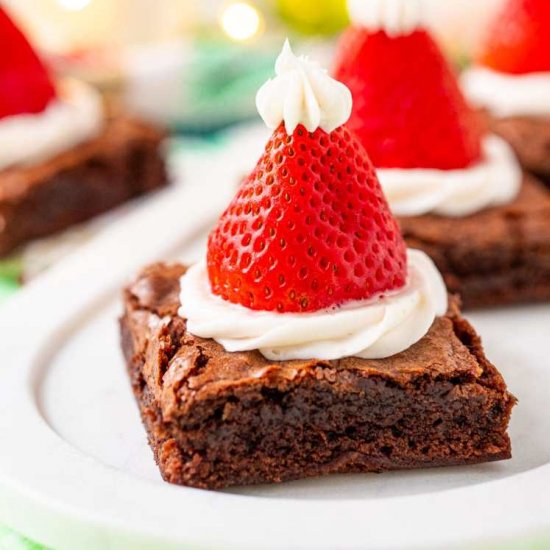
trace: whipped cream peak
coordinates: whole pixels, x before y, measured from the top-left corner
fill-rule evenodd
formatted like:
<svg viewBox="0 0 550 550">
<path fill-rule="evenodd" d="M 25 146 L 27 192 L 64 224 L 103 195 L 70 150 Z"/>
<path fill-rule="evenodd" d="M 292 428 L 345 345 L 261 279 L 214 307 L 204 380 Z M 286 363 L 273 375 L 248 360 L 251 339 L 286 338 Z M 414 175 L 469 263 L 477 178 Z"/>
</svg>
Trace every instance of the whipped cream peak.
<svg viewBox="0 0 550 550">
<path fill-rule="evenodd" d="M 354 24 L 363 26 L 373 31 L 384 31 L 391 37 L 406 35 L 412 34 L 415 30 L 424 27 L 423 12 L 420 0 L 348 0 L 348 8 L 351 19 Z"/>
<path fill-rule="evenodd" d="M 181 278 L 180 303 L 179 315 L 187 320 L 187 329 L 196 336 L 215 339 L 229 352 L 245 351 L 258 349 L 266 358 L 276 361 L 312 358 L 330 360 L 353 356 L 369 359 L 389 357 L 405 350 L 423 337 L 428 331 L 436 316 L 444 315 L 447 308 L 447 292 L 442 277 L 430 258 L 423 252 L 416 250 L 408 250 L 408 281 L 403 288 L 368 300 L 347 303 L 340 307 L 308 313 L 282 313 L 252 310 L 226 301 L 211 292 L 204 262 L 194 265 Z"/>
<path fill-rule="evenodd" d="M 270 129 L 275 129 L 283 122 L 289 136 L 300 123 L 311 133 L 319 128 L 329 133 L 346 122 L 350 117 L 352 106 L 351 92 L 345 85 L 329 76 L 326 70 L 317 63 L 303 56 L 298 57 L 293 52 L 287 39 L 275 64 L 276 76 L 265 83 L 259 90 L 256 97 L 256 103 L 259 114 Z"/>
</svg>

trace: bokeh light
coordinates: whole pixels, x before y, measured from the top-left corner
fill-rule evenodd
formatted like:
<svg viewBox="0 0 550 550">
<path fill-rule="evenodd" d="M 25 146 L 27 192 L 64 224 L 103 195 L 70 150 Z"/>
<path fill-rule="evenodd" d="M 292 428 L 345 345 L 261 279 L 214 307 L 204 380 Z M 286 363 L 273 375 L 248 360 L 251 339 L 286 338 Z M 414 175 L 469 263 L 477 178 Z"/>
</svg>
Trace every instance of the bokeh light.
<svg viewBox="0 0 550 550">
<path fill-rule="evenodd" d="M 220 19 L 221 25 L 225 33 L 231 38 L 238 41 L 243 41 L 251 39 L 258 34 L 262 26 L 262 18 L 257 8 L 246 2 L 235 2 L 225 6 L 221 13 Z"/>
<path fill-rule="evenodd" d="M 80 11 L 87 7 L 91 2 L 93 0 L 57 0 L 58 4 L 63 8 L 69 11 Z"/>
</svg>

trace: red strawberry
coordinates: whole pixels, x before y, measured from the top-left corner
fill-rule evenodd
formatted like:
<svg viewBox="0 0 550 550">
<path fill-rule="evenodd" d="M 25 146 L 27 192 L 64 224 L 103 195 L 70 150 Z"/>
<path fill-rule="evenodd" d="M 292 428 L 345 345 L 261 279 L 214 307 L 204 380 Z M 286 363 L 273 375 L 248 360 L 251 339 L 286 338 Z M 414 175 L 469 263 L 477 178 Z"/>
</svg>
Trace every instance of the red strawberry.
<svg viewBox="0 0 550 550">
<path fill-rule="evenodd" d="M 0 118 L 21 114 L 42 112 L 55 96 L 55 89 L 44 66 L 30 45 L 25 37 L 0 6 L 0 54 Z"/>
<path fill-rule="evenodd" d="M 481 64 L 500 72 L 519 74 L 535 72 L 550 72 L 550 0 L 507 0 L 490 27 L 488 33 L 477 60 Z"/>
<path fill-rule="evenodd" d="M 329 134 L 320 129 L 310 134 L 301 124 L 288 136 L 282 123 L 272 135 L 258 164 L 246 180 L 210 235 L 207 254 L 208 272 L 212 291 L 226 300 L 252 309 L 285 312 L 308 312 L 342 304 L 348 301 L 365 299 L 402 287 L 406 279 L 406 248 L 395 219 L 391 215 L 369 158 L 352 132 L 342 125 Z"/>
<path fill-rule="evenodd" d="M 417 30 L 409 35 L 390 37 L 383 31 L 371 32 L 364 27 L 352 26 L 344 34 L 339 45 L 335 65 L 334 77 L 348 86 L 353 94 L 353 111 L 347 127 L 354 130 L 377 167 L 392 168 L 418 168 L 459 169 L 468 167 L 480 159 L 482 130 L 476 116 L 467 104 L 459 88 L 455 75 L 435 42 L 425 30 Z"/>
</svg>

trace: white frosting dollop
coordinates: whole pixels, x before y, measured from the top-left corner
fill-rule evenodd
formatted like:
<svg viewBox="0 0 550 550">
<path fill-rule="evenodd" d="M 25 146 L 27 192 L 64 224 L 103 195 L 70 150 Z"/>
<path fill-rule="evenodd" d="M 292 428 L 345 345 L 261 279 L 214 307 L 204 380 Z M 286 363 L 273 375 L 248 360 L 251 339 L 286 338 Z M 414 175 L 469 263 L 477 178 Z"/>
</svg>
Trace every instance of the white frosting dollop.
<svg viewBox="0 0 550 550">
<path fill-rule="evenodd" d="M 187 320 L 187 329 L 196 336 L 215 339 L 229 352 L 252 350 L 257 349 L 269 360 L 316 359 L 330 360 L 353 356 L 370 359 L 389 357 L 403 351 L 419 340 L 426 334 L 436 317 L 444 314 L 447 308 L 447 291 L 441 276 L 430 258 L 420 250 L 408 250 L 408 279 L 404 288 L 370 300 L 349 303 L 342 307 L 309 313 L 280 313 L 264 311 L 256 311 L 225 301 L 211 292 L 204 261 L 191 267 L 181 279 L 181 286 L 179 315 Z"/>
<path fill-rule="evenodd" d="M 474 67 L 465 71 L 461 78 L 462 87 L 470 101 L 477 106 L 488 108 L 496 116 L 503 117 L 521 115 L 541 116 L 550 115 L 550 72 L 525 74 L 519 75 L 501 73 L 482 67 Z"/>
<path fill-rule="evenodd" d="M 377 169 L 377 175 L 393 213 L 399 216 L 410 216 L 434 213 L 449 217 L 457 217 L 466 216 L 491 206 L 508 203 L 516 197 L 520 190 L 522 179 L 522 171 L 511 147 L 502 139 L 494 135 L 485 136 L 483 144 L 484 160 L 469 168 L 454 170 L 424 169 Z"/>
<path fill-rule="evenodd" d="M 385 31 L 389 36 L 393 37 L 411 34 L 417 29 L 423 26 L 423 20 L 422 7 L 419 0 L 348 0 L 348 9 L 352 23 L 363 26 L 373 31 Z"/>
<path fill-rule="evenodd" d="M 76 80 L 64 79 L 58 84 L 58 97 L 49 104 L 45 111 L 37 114 L 25 114 L 10 116 L 0 120 L 0 170 L 15 165 L 26 165 L 42 161 L 96 136 L 100 131 L 104 122 L 103 104 L 99 93 L 90 86 Z"/>
<path fill-rule="evenodd" d="M 286 132 L 290 135 L 300 123 L 310 132 L 320 128 L 329 133 L 346 122 L 350 117 L 352 106 L 351 92 L 345 85 L 330 77 L 327 72 L 316 63 L 303 56 L 297 58 L 292 51 L 287 39 L 276 61 L 275 67 L 276 77 L 267 81 L 259 90 L 256 97 L 256 104 L 259 114 L 270 129 L 275 129 L 284 121 Z"/>
</svg>

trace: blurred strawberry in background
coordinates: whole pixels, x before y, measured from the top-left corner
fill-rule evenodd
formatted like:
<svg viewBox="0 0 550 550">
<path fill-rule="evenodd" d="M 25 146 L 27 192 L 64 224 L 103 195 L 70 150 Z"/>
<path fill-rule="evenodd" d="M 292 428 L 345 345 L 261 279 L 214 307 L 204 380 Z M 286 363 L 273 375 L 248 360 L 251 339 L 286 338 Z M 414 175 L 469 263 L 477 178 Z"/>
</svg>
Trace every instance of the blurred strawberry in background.
<svg viewBox="0 0 550 550">
<path fill-rule="evenodd" d="M 283 37 L 291 35 L 299 52 L 300 43 L 322 61 L 330 57 L 335 38 L 348 22 L 346 0 L 164 0 L 160 3 L 156 0 L 5 0 L 5 4 L 43 48 L 58 71 L 78 76 L 96 84 L 125 103 L 140 114 L 184 131 L 207 132 L 255 116 L 254 92 L 268 75 L 277 47 Z M 426 10 L 436 33 L 455 57 L 462 63 L 476 46 L 487 19 L 503 0 L 424 0 Z"/>
</svg>

